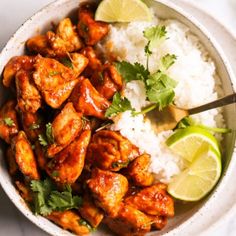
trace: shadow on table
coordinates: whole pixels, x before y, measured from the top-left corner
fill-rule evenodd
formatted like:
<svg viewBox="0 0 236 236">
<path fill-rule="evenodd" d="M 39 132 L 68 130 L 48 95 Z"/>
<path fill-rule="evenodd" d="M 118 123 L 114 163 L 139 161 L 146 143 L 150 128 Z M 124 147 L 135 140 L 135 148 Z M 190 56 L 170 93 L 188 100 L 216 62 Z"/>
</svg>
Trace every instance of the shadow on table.
<svg viewBox="0 0 236 236">
<path fill-rule="evenodd" d="M 19 236 L 49 236 L 48 234 L 44 232 L 39 228 L 29 221 L 15 206 L 6 195 L 1 186 L 0 187 L 0 235 Z"/>
</svg>

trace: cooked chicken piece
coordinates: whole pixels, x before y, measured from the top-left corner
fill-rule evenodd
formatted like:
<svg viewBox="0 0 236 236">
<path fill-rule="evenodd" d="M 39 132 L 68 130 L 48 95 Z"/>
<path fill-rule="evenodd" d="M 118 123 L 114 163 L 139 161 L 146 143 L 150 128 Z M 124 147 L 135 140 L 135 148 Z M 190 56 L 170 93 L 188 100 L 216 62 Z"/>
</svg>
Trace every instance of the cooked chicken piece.
<svg viewBox="0 0 236 236">
<path fill-rule="evenodd" d="M 46 103 L 53 108 L 59 108 L 62 104 L 69 96 L 75 86 L 79 80 L 74 72 L 74 71 L 60 63 L 56 60 L 48 58 L 44 58 L 40 56 L 36 56 L 35 71 L 33 75 L 34 81 L 37 87 L 41 93 Z"/>
<path fill-rule="evenodd" d="M 78 30 L 79 34 L 85 41 L 86 45 L 92 46 L 99 42 L 101 40 L 108 34 L 109 28 L 108 24 L 103 22 L 99 22 L 94 20 L 94 13 L 89 4 L 85 4 L 79 8 L 79 15 Z"/>
<path fill-rule="evenodd" d="M 11 144 L 10 143 L 12 136 L 13 136 L 18 133 L 19 129 L 17 118 L 17 114 L 15 108 L 16 104 L 14 100 L 9 100 L 4 104 L 0 110 L 0 138 L 4 139 L 3 140 L 9 144 Z"/>
<path fill-rule="evenodd" d="M 94 134 L 91 142 L 89 146 L 87 157 L 88 162 L 95 166 L 105 170 L 118 171 L 122 168 L 127 167 L 130 161 L 131 161 L 139 155 L 139 151 L 137 147 L 133 145 L 130 141 L 118 133 L 118 132 L 106 130 L 101 130 Z"/>
<path fill-rule="evenodd" d="M 71 52 L 70 57 L 72 61 L 73 70 L 78 77 L 84 70 L 88 64 L 89 60 L 84 55 L 77 53 L 72 53 Z"/>
<path fill-rule="evenodd" d="M 67 230 L 69 230 L 80 236 L 84 235 L 88 235 L 90 233 L 90 229 L 84 224 L 82 223 L 84 222 L 80 217 L 80 216 L 73 211 L 69 210 L 62 212 L 57 212 L 55 211 L 48 215 L 47 218 L 60 226 L 64 229 Z"/>
<path fill-rule="evenodd" d="M 4 69 L 3 76 L 3 82 L 4 86 L 8 87 L 12 84 L 13 80 L 14 79 L 17 72 L 18 71 L 22 69 L 26 71 L 30 71 L 34 68 L 33 67 L 35 61 L 35 57 L 31 56 L 14 56 L 16 57 L 12 57 L 6 65 Z"/>
<path fill-rule="evenodd" d="M 28 188 L 25 183 L 19 181 L 15 181 L 15 183 L 20 195 L 24 200 L 28 202 L 32 202 L 33 200 L 30 189 L 29 190 L 29 186 Z"/>
<path fill-rule="evenodd" d="M 102 208 L 107 214 L 108 215 L 114 217 L 118 213 L 120 206 L 120 204 L 124 196 L 128 189 L 128 182 L 126 178 L 122 175 L 117 173 L 115 173 L 108 171 L 104 171 L 96 168 L 92 170 L 92 177 L 87 182 L 89 188 L 91 192 L 97 206 Z"/>
<path fill-rule="evenodd" d="M 75 88 L 72 93 L 70 99 L 73 103 L 75 108 L 78 112 L 82 112 L 85 116 L 94 116 L 98 118 L 103 119 L 105 118 L 105 112 L 110 105 L 110 102 L 98 93 L 94 87 L 92 85 L 88 79 L 83 79 Z"/>
<path fill-rule="evenodd" d="M 47 32 L 46 36 L 51 47 L 58 57 L 59 56 L 66 56 L 68 52 L 72 52 L 76 51 L 82 47 L 82 44 L 80 39 L 76 31 L 76 27 L 74 27 L 70 19 L 71 18 L 66 18 L 61 21 L 60 22 L 57 28 L 55 33 L 51 31 Z"/>
<path fill-rule="evenodd" d="M 150 165 L 150 155 L 146 154 L 143 154 L 135 159 L 132 163 L 130 163 L 128 167 L 127 172 L 134 184 L 138 186 L 144 186 L 144 187 L 152 185 L 154 180 L 154 176 L 153 175 L 148 169 Z"/>
<path fill-rule="evenodd" d="M 35 85 L 31 76 L 32 76 L 30 72 L 22 70 L 19 70 L 16 75 L 15 82 L 16 80 L 17 98 L 18 103 L 17 105 L 18 109 L 19 109 L 23 112 L 27 112 L 34 113 L 40 108 L 42 103 L 41 98 L 41 96 Z"/>
<path fill-rule="evenodd" d="M 89 222 L 92 227 L 97 228 L 99 224 L 100 224 L 103 219 L 104 215 L 101 209 L 100 209 L 96 206 L 91 198 L 87 193 L 83 198 L 83 202 L 82 206 L 78 209 L 80 214 L 85 220 Z"/>
<path fill-rule="evenodd" d="M 162 216 L 167 216 L 171 217 L 174 216 L 174 202 L 172 198 L 170 197 L 166 191 L 166 185 L 159 183 L 149 187 L 147 187 L 142 190 L 138 193 L 125 199 L 125 202 L 130 205 L 147 214 L 157 216 L 155 215 Z"/>
<path fill-rule="evenodd" d="M 6 152 L 6 156 L 7 160 L 8 168 L 10 175 L 13 176 L 18 172 L 18 168 L 15 158 L 14 154 L 11 148 L 9 147 L 8 147 Z"/>
<path fill-rule="evenodd" d="M 38 135 L 42 133 L 43 133 L 44 127 L 43 129 L 42 117 L 37 113 L 21 112 L 21 118 L 23 129 L 25 132 L 27 136 L 30 141 L 34 142 L 38 139 Z"/>
<path fill-rule="evenodd" d="M 111 99 L 116 92 L 121 90 L 122 88 L 122 79 L 120 75 L 117 71 L 114 65 L 107 65 L 103 71 L 103 72 L 98 71 L 92 74 L 94 75 L 91 78 L 91 82 L 100 94 L 102 95 L 109 100 L 110 99 Z"/>
<path fill-rule="evenodd" d="M 81 119 L 82 115 L 76 112 L 74 108 L 72 103 L 67 103 L 61 111 L 56 117 L 52 123 L 52 135 L 54 138 L 54 143 L 50 145 L 47 151 L 47 153 L 49 157 L 53 157 L 55 154 L 59 152 L 73 141 L 77 136 L 80 132 L 82 128 L 82 121 Z"/>
<path fill-rule="evenodd" d="M 12 140 L 11 147 L 15 156 L 16 163 L 17 163 L 21 172 L 27 177 L 28 177 L 33 180 L 37 180 L 40 179 L 34 154 L 31 146 L 24 132 L 20 131 Z"/>
<path fill-rule="evenodd" d="M 40 144 L 38 140 L 34 145 L 35 147 L 34 151 L 38 166 L 39 166 L 40 170 L 47 170 L 47 164 L 50 159 L 49 160 L 46 156 L 46 151 Z"/>
<path fill-rule="evenodd" d="M 93 48 L 89 46 L 84 48 L 79 52 L 82 54 L 86 57 L 88 58 L 89 62 L 87 67 L 84 73 L 85 73 L 85 75 L 89 77 L 92 76 L 95 71 L 102 71 L 102 64 L 100 60 L 98 59 L 96 54 Z"/>
<path fill-rule="evenodd" d="M 56 52 L 51 48 L 47 37 L 45 36 L 47 35 L 37 35 L 27 40 L 26 45 L 29 51 L 34 52 L 32 53 L 40 54 L 47 57 L 56 57 Z"/>
<path fill-rule="evenodd" d="M 90 140 L 91 135 L 91 131 L 84 131 L 83 133 L 64 149 L 54 157 L 54 158 L 48 165 L 48 174 L 57 182 L 65 184 L 70 184 L 75 183 L 75 182 L 81 174 L 84 166 L 84 162 L 88 145 Z"/>
<path fill-rule="evenodd" d="M 118 214 L 115 218 L 111 218 L 111 217 L 106 218 L 104 223 L 107 224 L 110 229 L 118 235 L 121 236 L 142 236 L 149 232 L 151 228 L 151 223 L 150 218 L 140 211 L 136 209 L 131 206 L 123 204 L 121 204 L 121 206 L 120 210 Z"/>
<path fill-rule="evenodd" d="M 152 228 L 156 230 L 160 230 L 164 228 L 166 226 L 167 222 L 167 217 L 163 216 L 150 216 L 149 214 L 149 217 L 152 223 Z"/>
</svg>

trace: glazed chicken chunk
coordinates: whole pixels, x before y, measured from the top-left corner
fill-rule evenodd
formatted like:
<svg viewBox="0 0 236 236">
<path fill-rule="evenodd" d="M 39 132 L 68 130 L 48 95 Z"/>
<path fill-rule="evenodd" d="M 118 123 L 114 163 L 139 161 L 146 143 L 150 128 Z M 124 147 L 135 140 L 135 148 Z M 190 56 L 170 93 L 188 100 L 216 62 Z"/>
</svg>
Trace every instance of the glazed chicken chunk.
<svg viewBox="0 0 236 236">
<path fill-rule="evenodd" d="M 100 224 L 103 219 L 104 215 L 101 209 L 98 208 L 94 203 L 91 197 L 87 194 L 83 197 L 83 201 L 82 206 L 78 209 L 80 214 L 85 220 L 89 222 L 92 227 L 96 228 Z"/>
<path fill-rule="evenodd" d="M 150 155 L 146 154 L 143 154 L 130 163 L 127 169 L 127 172 L 133 182 L 136 186 L 149 186 L 153 184 L 154 178 L 153 174 L 148 170 L 150 163 Z"/>
<path fill-rule="evenodd" d="M 151 222 L 150 218 L 140 211 L 136 209 L 131 206 L 125 204 L 121 204 L 121 207 L 117 216 L 113 218 L 109 217 L 105 219 L 105 222 L 111 230 L 120 236 L 141 236 L 150 231 L 151 227 Z"/>
<path fill-rule="evenodd" d="M 41 96 L 34 83 L 32 78 L 31 77 L 31 73 L 23 70 L 19 70 L 16 75 L 16 79 L 17 99 L 18 102 L 17 107 L 23 112 L 27 112 L 34 113 L 40 108 L 42 103 L 41 98 Z"/>
<path fill-rule="evenodd" d="M 88 57 L 87 59 L 84 55 L 77 53 L 71 53 L 70 55 L 70 59 L 72 62 L 72 68 L 75 74 L 78 76 L 82 73 L 87 66 L 89 62 Z"/>
<path fill-rule="evenodd" d="M 72 52 L 76 51 L 80 49 L 82 45 L 81 41 L 77 33 L 75 28 L 72 24 L 71 20 L 68 18 L 66 18 L 61 21 L 60 22 L 56 30 L 56 33 L 52 32 L 53 31 L 48 31 L 46 35 L 47 35 L 48 40 L 51 47 L 53 49 L 57 56 L 66 56 L 68 52 Z"/>
<path fill-rule="evenodd" d="M 21 118 L 23 129 L 25 132 L 27 136 L 30 141 L 34 142 L 38 139 L 38 135 L 42 133 L 43 133 L 43 118 L 37 113 L 21 112 Z"/>
<path fill-rule="evenodd" d="M 48 165 L 48 174 L 57 182 L 64 184 L 71 184 L 75 182 L 81 174 L 84 167 L 85 156 L 86 154 L 88 144 L 89 144 L 91 133 L 90 131 L 84 131 L 83 133 L 70 144 L 53 158 L 53 159 Z"/>
<path fill-rule="evenodd" d="M 13 136 L 18 133 L 19 129 L 19 127 L 17 119 L 17 113 L 15 109 L 16 104 L 14 100 L 9 100 L 4 104 L 0 110 L 0 136 L 3 140 L 9 144 L 11 144 L 10 143 L 12 136 Z"/>
<path fill-rule="evenodd" d="M 9 172 L 11 176 L 15 175 L 18 171 L 18 167 L 16 162 L 14 153 L 11 148 L 12 147 L 8 147 L 6 153 L 6 155 L 8 167 Z"/>
<path fill-rule="evenodd" d="M 117 173 L 115 173 L 108 171 L 104 171 L 96 168 L 92 170 L 92 177 L 87 182 L 89 188 L 95 201 L 95 204 L 100 207 L 110 216 L 116 216 L 119 210 L 120 206 L 120 204 L 124 196 L 128 189 L 128 182 L 126 178 L 122 175 Z"/>
<path fill-rule="evenodd" d="M 118 171 L 122 168 L 127 167 L 130 161 L 131 161 L 139 155 L 139 151 L 137 147 L 133 145 L 130 141 L 118 133 L 118 132 L 106 130 L 97 131 L 93 136 L 89 146 L 87 158 L 88 162 L 97 167 L 104 170 Z"/>
<path fill-rule="evenodd" d="M 54 155 L 62 150 L 62 149 L 68 145 L 75 139 L 82 129 L 82 121 L 81 119 L 82 115 L 76 112 L 74 108 L 72 103 L 67 103 L 63 109 L 61 111 L 56 117 L 52 123 L 52 135 L 54 138 L 54 143 L 50 145 L 47 151 L 48 156 L 51 157 L 56 156 Z"/>
<path fill-rule="evenodd" d="M 100 94 L 102 95 L 109 100 L 113 97 L 116 92 L 121 90 L 122 88 L 122 79 L 115 66 L 111 65 L 106 65 L 103 71 L 96 71 L 91 78 L 91 82 Z"/>
<path fill-rule="evenodd" d="M 35 57 L 29 56 L 16 56 L 12 58 L 11 58 L 4 68 L 3 77 L 3 85 L 9 88 L 13 81 L 17 72 L 22 69 L 22 70 L 29 71 L 33 70 L 33 66 L 35 61 Z"/>
<path fill-rule="evenodd" d="M 21 172 L 32 180 L 37 180 L 40 178 L 35 157 L 31 146 L 24 132 L 20 131 L 13 139 L 11 145 L 11 147 L 15 156 L 15 158 L 17 165 L 18 165 Z"/>
<path fill-rule="evenodd" d="M 54 51 L 53 50 L 50 45 L 48 39 L 46 35 L 37 35 L 27 40 L 26 45 L 28 50 L 31 52 L 42 55 L 48 57 L 56 57 L 56 52 Z"/>
<path fill-rule="evenodd" d="M 91 47 L 89 46 L 84 48 L 79 52 L 82 54 L 89 60 L 88 65 L 84 73 L 85 73 L 85 75 L 90 77 L 91 76 L 94 74 L 94 71 L 99 71 L 99 73 L 102 69 L 102 64 L 100 60 L 98 58 L 96 54 L 94 49 Z"/>
<path fill-rule="evenodd" d="M 75 108 L 78 112 L 82 112 L 85 116 L 94 116 L 98 118 L 103 119 L 105 118 L 105 113 L 106 109 L 110 106 L 110 102 L 98 93 L 94 87 L 92 85 L 88 79 L 84 79 L 76 86 L 71 95 L 70 100 L 73 104 Z"/>
<path fill-rule="evenodd" d="M 93 10 L 92 10 L 90 5 L 88 4 L 84 4 L 86 5 L 81 6 L 79 10 L 79 17 L 78 30 L 79 34 L 85 41 L 86 45 L 92 46 L 99 42 L 101 40 L 108 34 L 109 28 L 107 23 L 95 21 L 94 19 L 94 15 Z"/>
<path fill-rule="evenodd" d="M 35 71 L 33 75 L 34 81 L 38 89 L 41 93 L 46 103 L 53 108 L 59 108 L 62 104 L 69 96 L 75 86 L 79 81 L 74 71 L 60 63 L 56 60 L 48 58 L 44 58 L 40 56 L 36 56 Z"/>
<path fill-rule="evenodd" d="M 68 210 L 67 211 L 61 212 L 53 212 L 49 215 L 46 217 L 50 220 L 61 226 L 64 229 L 69 230 L 75 233 L 75 234 L 83 236 L 83 235 L 87 235 L 90 233 L 90 229 L 85 225 L 84 226 L 83 221 L 78 214 L 77 215 L 74 211 Z"/>
<path fill-rule="evenodd" d="M 130 205 L 143 212 L 150 215 L 167 216 L 171 217 L 174 216 L 174 202 L 172 198 L 170 197 L 166 191 L 166 185 L 159 183 L 152 186 L 145 188 L 133 196 L 131 196 L 125 199 L 125 202 Z"/>
</svg>

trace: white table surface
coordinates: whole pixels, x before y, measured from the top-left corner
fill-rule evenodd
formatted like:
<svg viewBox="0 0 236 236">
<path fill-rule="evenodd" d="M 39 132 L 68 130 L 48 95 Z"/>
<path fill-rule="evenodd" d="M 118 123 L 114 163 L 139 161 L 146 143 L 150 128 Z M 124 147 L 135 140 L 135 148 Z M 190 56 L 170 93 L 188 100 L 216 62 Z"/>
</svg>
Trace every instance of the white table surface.
<svg viewBox="0 0 236 236">
<path fill-rule="evenodd" d="M 10 37 L 23 22 L 42 7 L 53 1 L 54 0 L 0 0 L 0 20 L 1 24 L 0 29 L 0 50 L 1 50 Z M 0 236 L 48 236 L 43 231 L 35 226 L 18 211 L 8 198 L 0 187 Z M 197 6 L 205 10 L 226 26 L 228 28 L 236 35 L 236 0 L 188 0 Z M 209 232 L 206 236 L 236 236 L 236 214 L 235 217 L 230 218 L 225 222 Z M 171 0 L 175 2 L 180 0 Z"/>
</svg>

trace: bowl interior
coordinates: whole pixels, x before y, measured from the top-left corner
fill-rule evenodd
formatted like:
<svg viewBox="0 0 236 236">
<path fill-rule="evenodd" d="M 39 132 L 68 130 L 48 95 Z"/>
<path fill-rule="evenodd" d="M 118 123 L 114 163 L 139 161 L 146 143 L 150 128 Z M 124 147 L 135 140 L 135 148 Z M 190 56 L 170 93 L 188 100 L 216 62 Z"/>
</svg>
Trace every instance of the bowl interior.
<svg viewBox="0 0 236 236">
<path fill-rule="evenodd" d="M 25 54 L 24 44 L 27 39 L 35 35 L 46 31 L 51 28 L 52 21 L 56 23 L 61 19 L 67 16 L 76 17 L 76 10 L 78 6 L 78 2 L 83 2 L 85 1 L 59 0 L 50 5 L 35 15 L 21 27 L 8 43 L 0 55 L 0 73 L 2 73 L 5 64 L 12 56 Z M 233 91 L 232 83 L 230 79 L 231 76 L 227 67 L 227 62 L 220 53 L 220 49 L 216 50 L 217 44 L 213 43 L 205 29 L 201 26 L 193 19 L 176 6 L 169 2 L 164 0 L 160 1 L 147 0 L 146 3 L 153 8 L 157 16 L 163 19 L 177 19 L 189 27 L 192 33 L 198 37 L 213 59 L 216 65 L 218 75 L 222 85 L 224 95 L 232 93 Z M 182 233 L 187 232 L 187 226 L 192 223 L 197 216 L 202 214 L 213 207 L 217 200 L 224 191 L 224 183 L 223 179 L 226 179 L 233 151 L 235 142 L 235 133 L 226 134 L 223 144 L 224 148 L 223 163 L 223 174 L 221 180 L 213 192 L 203 200 L 197 203 L 190 203 L 186 204 L 179 202 L 176 206 L 176 217 L 170 221 L 166 228 L 158 234 L 163 234 L 167 233 L 171 234 L 179 228 Z M 52 235 L 72 235 L 64 231 L 55 225 L 40 216 L 36 217 L 30 212 L 24 202 L 20 197 L 13 185 L 7 171 L 4 159 L 4 146 L 2 143 L 0 151 L 0 182 L 8 195 L 18 208 L 34 223 Z M 234 119 L 236 112 L 235 106 L 224 107 L 224 116 L 227 126 L 235 130 L 236 126 Z M 0 88 L 0 106 L 8 95 L 1 83 Z M 202 228 L 206 228 L 209 223 L 215 221 L 209 215 L 209 219 L 204 221 Z M 96 232 L 95 235 L 110 235 L 110 232 Z M 200 226 L 195 229 L 196 233 L 201 231 Z M 215 212 L 215 219 L 217 219 L 217 213 Z M 153 235 L 157 235 L 154 231 Z"/>
</svg>

